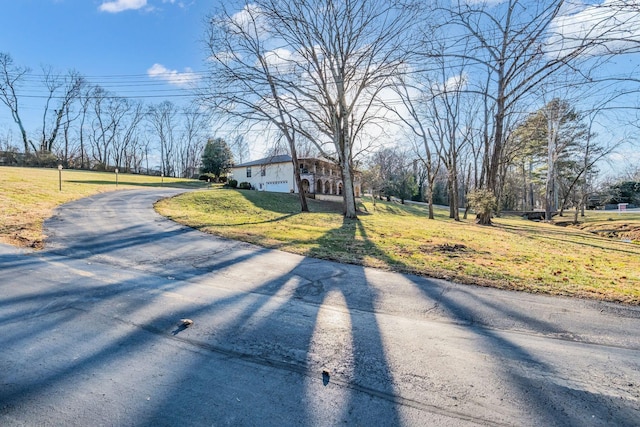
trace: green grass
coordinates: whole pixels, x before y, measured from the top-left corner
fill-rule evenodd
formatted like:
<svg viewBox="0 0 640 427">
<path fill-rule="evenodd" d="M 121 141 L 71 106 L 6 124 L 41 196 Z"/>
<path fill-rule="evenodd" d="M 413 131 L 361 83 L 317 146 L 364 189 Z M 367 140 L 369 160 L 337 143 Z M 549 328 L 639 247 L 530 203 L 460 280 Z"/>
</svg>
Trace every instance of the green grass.
<svg viewBox="0 0 640 427">
<path fill-rule="evenodd" d="M 370 198 L 360 206 L 363 211 L 358 220 L 344 220 L 339 203 L 309 200 L 311 213 L 300 213 L 296 195 L 216 189 L 189 193 L 159 202 L 155 208 L 163 215 L 203 231 L 229 238 L 314 257 L 458 281 L 463 283 L 559 295 L 568 295 L 636 304 L 640 304 L 640 244 L 627 243 L 618 238 L 605 237 L 576 227 L 561 227 L 551 224 L 530 222 L 517 217 L 496 218 L 494 227 L 477 226 L 472 219 L 456 222 L 448 218 L 448 211 L 436 210 L 436 220 L 428 220 L 426 209 L 421 206 L 379 202 L 374 206 Z M 611 228 L 624 224 L 640 223 L 640 214 L 589 213 L 582 227 L 605 222 Z"/>
<path fill-rule="evenodd" d="M 436 210 L 436 220 L 427 220 L 425 207 L 382 202 L 373 205 L 370 198 L 360 205 L 362 212 L 357 220 L 343 220 L 340 203 L 309 200 L 312 212 L 301 214 L 296 195 L 216 189 L 189 193 L 159 202 L 156 209 L 175 220 L 213 234 L 314 257 L 458 281 L 463 283 L 560 295 L 571 295 L 640 305 L 640 213 L 588 212 L 579 226 L 561 226 L 527 221 L 517 217 L 496 218 L 494 227 L 479 227 L 472 219 L 456 222 L 448 218 L 448 212 Z M 42 224 L 58 205 L 101 192 L 116 190 L 114 173 L 62 170 L 62 191 L 58 190 L 58 170 L 0 167 L 0 241 L 16 245 L 40 248 L 43 244 Z M 161 186 L 161 177 L 120 174 L 118 189 Z M 164 177 L 164 186 L 196 188 L 206 185 L 197 181 Z"/>
<path fill-rule="evenodd" d="M 164 177 L 166 178 L 119 173 L 117 189 L 114 173 L 107 173 L 67 170 L 62 170 L 62 190 L 60 192 L 59 171 L 55 169 L 0 167 L 0 241 L 15 245 L 42 248 L 44 238 L 42 230 L 43 221 L 50 216 L 57 206 L 64 203 L 101 192 L 161 185 L 168 187 L 197 188 L 205 185 L 198 181 Z"/>
</svg>

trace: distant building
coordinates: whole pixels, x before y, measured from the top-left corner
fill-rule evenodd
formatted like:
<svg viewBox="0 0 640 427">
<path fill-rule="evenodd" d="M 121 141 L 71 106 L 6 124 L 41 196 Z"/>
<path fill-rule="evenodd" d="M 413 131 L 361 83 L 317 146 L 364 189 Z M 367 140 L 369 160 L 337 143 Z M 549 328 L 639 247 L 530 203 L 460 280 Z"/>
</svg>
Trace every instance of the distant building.
<svg viewBox="0 0 640 427">
<path fill-rule="evenodd" d="M 253 188 L 259 191 L 282 192 L 298 192 L 295 180 L 292 160 L 289 155 L 279 155 L 235 165 L 231 169 L 232 178 L 239 182 L 249 182 Z M 314 158 L 298 158 L 303 191 L 307 194 L 312 195 L 318 194 L 329 195 L 342 195 L 343 191 L 342 177 L 339 168 L 335 164 L 325 160 Z M 354 191 L 356 198 L 361 196 L 361 174 L 357 172 L 354 175 Z"/>
</svg>

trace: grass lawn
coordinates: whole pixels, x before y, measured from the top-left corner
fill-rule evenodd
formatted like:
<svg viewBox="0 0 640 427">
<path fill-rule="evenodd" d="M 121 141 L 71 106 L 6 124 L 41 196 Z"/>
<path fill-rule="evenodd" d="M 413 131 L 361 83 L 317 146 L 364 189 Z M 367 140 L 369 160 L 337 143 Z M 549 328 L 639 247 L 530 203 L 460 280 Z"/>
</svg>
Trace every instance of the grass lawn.
<svg viewBox="0 0 640 427">
<path fill-rule="evenodd" d="M 196 181 L 177 178 L 166 178 L 119 173 L 117 189 L 114 173 L 107 173 L 67 170 L 62 170 L 62 190 L 60 192 L 59 171 L 55 169 L 0 167 L 0 241 L 14 245 L 41 248 L 43 243 L 42 223 L 58 205 L 101 192 L 144 186 L 156 186 L 203 187 L 203 183 Z"/>
<path fill-rule="evenodd" d="M 311 213 L 300 213 L 296 195 L 219 189 L 189 193 L 161 201 L 155 206 L 160 213 L 176 221 L 216 235 L 309 256 L 452 280 L 464 283 L 560 295 L 568 295 L 640 305 L 640 236 L 632 234 L 640 228 L 640 213 L 619 215 L 615 212 L 588 212 L 583 224 L 577 227 L 532 222 L 516 217 L 496 218 L 494 227 L 477 226 L 472 219 L 456 222 L 448 218 L 448 211 L 436 210 L 436 220 L 428 220 L 425 207 L 413 205 L 403 205 L 378 201 L 374 207 L 371 198 L 361 204 L 363 212 L 357 220 L 344 220 L 339 203 L 309 200 Z M 603 228 L 608 231 L 601 235 L 590 232 Z"/>
<path fill-rule="evenodd" d="M 453 280 L 464 283 L 553 294 L 578 296 L 640 305 L 640 213 L 588 212 L 579 226 L 561 226 L 527 221 L 517 217 L 496 218 L 494 227 L 480 227 L 471 219 L 459 222 L 450 220 L 446 211 L 436 210 L 436 220 L 426 220 L 426 209 L 421 206 L 396 204 L 378 201 L 374 207 L 371 199 L 364 200 L 358 220 L 344 220 L 339 203 L 309 200 L 312 212 L 301 214 L 296 195 L 217 189 L 193 192 L 159 202 L 157 208 L 159 212 L 177 221 L 210 233 L 309 256 Z M 42 248 L 43 242 L 42 223 L 58 205 L 100 192 L 159 185 L 200 189 L 205 183 L 189 180 L 143 176 L 120 174 L 117 189 L 115 183 L 115 174 L 68 170 L 62 170 L 62 191 L 59 191 L 58 169 L 0 167 L 0 241 L 20 246 Z"/>
</svg>

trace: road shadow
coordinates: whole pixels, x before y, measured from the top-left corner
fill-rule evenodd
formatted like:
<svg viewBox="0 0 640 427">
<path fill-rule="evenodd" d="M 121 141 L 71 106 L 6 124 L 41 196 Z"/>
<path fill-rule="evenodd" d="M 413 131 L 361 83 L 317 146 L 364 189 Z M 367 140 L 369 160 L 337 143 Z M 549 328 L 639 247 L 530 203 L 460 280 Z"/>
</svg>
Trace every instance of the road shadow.
<svg viewBox="0 0 640 427">
<path fill-rule="evenodd" d="M 196 373 L 215 356 L 281 371 L 285 376 L 294 373 L 304 380 L 288 383 L 286 407 L 298 415 L 303 425 L 319 424 L 318 411 L 309 407 L 310 403 L 322 406 L 322 397 L 313 395 L 314 385 L 331 386 L 323 370 L 322 348 L 311 349 L 324 335 L 324 328 L 316 323 L 326 295 L 333 293 L 343 295 L 345 313 L 357 308 L 365 313 L 347 322 L 356 325 L 353 329 L 339 330 L 345 340 L 353 342 L 340 366 L 353 366 L 353 372 L 345 372 L 340 387 L 347 385 L 346 397 L 334 419 L 352 419 L 372 406 L 361 406 L 359 402 L 382 396 L 387 403 L 377 409 L 379 417 L 395 425 L 399 423 L 392 380 L 374 313 L 374 294 L 352 299 L 349 284 L 342 281 L 343 270 L 339 264 L 318 268 L 318 261 L 300 257 L 298 263 L 282 273 L 266 273 L 267 264 L 255 264 L 255 259 L 267 254 L 267 250 L 240 245 L 241 251 L 200 258 L 196 264 L 165 264 L 158 270 L 162 277 L 148 275 L 119 280 L 112 270 L 120 264 L 100 264 L 103 256 L 113 259 L 159 247 L 170 247 L 177 253 L 184 253 L 174 243 L 189 240 L 194 232 L 186 227 L 152 232 L 136 225 L 122 226 L 116 233 L 101 235 L 98 245 L 94 236 L 66 238 L 51 250 L 40 254 L 38 260 L 30 259 L 11 266 L 17 268 L 27 266 L 46 278 L 49 268 L 68 264 L 68 255 L 77 260 L 75 267 L 69 267 L 70 274 L 52 283 L 50 289 L 35 292 L 25 289 L 4 293 L 0 303 L 0 327 L 9 331 L 0 338 L 0 346 L 25 358 L 22 364 L 46 360 L 46 367 L 22 378 L 13 378 L 8 386 L 0 388 L 0 401 L 8 408 L 19 408 L 22 402 L 32 402 L 75 383 L 80 391 L 82 379 L 93 376 L 105 366 L 126 366 L 132 358 L 154 359 L 146 352 L 170 340 L 200 349 L 192 357 L 170 364 L 172 382 L 181 383 L 188 379 L 199 387 L 190 387 L 194 399 L 202 399 L 208 379 Z M 251 279 L 256 285 L 236 291 L 230 286 L 227 297 L 209 299 L 187 299 L 180 309 L 165 307 L 168 295 L 187 295 L 193 287 L 203 287 L 210 275 L 226 274 L 232 268 L 243 270 L 257 269 Z M 211 409 L 206 405 L 189 406 L 188 410 L 175 399 L 175 390 L 159 389 L 154 393 L 155 409 L 139 415 L 151 424 L 169 419 L 179 422 L 197 416 L 212 419 Z M 82 272 L 86 264 L 110 273 L 98 280 Z M 176 320 L 183 317 L 193 318 L 193 327 L 176 330 Z M 95 316 L 104 316 L 103 325 L 88 329 L 82 326 Z M 117 334 L 107 328 L 114 324 L 123 324 L 129 332 Z M 259 415 L 259 408 L 244 407 L 249 417 Z M 98 342 L 97 336 L 110 336 L 105 345 Z M 211 400 L 227 398 L 212 392 Z M 8 366 L 8 359 L 0 358 L 3 366 Z M 25 355 L 19 350 L 27 347 L 30 351 Z M 245 418 L 249 424 L 259 418 Z M 292 312 L 298 313 L 292 324 Z M 339 373 L 332 373 L 333 378 L 340 378 Z M 10 286 L 8 280 L 0 289 Z M 124 214 L 121 222 L 128 223 Z"/>
<path fill-rule="evenodd" d="M 371 272 L 358 265 L 344 265 L 299 257 L 283 265 L 267 250 L 241 245 L 223 245 L 201 259 L 181 263 L 168 257 L 162 266 L 118 279 L 111 264 L 100 271 L 114 275 L 106 280 L 91 280 L 90 276 L 73 273 L 82 270 L 82 263 L 91 259 L 83 253 L 109 255 L 142 252 L 150 248 L 169 247 L 177 258 L 190 251 L 176 247 L 197 238 L 189 228 L 140 233 L 133 225 L 103 239 L 98 249 L 91 250 L 92 237 L 69 241 L 59 254 L 74 254 L 79 263 L 69 266 L 69 273 L 45 292 L 40 289 L 9 290 L 9 281 L 0 284 L 3 297 L 0 301 L 0 348 L 5 349 L 0 365 L 10 370 L 17 354 L 35 368 L 23 377 L 8 376 L 0 390 L 1 415 L 16 416 L 30 408 L 24 404 L 42 398 L 49 401 L 61 390 L 78 399 L 72 390 L 87 391 L 85 384 L 98 374 L 97 384 L 108 384 L 100 393 L 127 393 L 138 425 L 179 424 L 188 420 L 193 424 L 282 425 L 292 418 L 277 418 L 271 410 L 255 403 L 270 400 L 285 413 L 295 414 L 300 425 L 341 423 L 361 419 L 377 420 L 384 425 L 402 425 L 403 400 L 397 386 L 399 379 L 390 360 L 390 340 L 378 321 L 385 294 L 395 290 L 382 288 L 369 278 Z M 555 368 L 485 321 L 488 313 L 555 334 L 571 333 L 553 324 L 479 296 L 466 289 L 451 291 L 451 285 L 414 276 L 401 276 L 420 294 L 410 307 L 396 308 L 400 311 L 436 306 L 448 320 L 470 334 L 478 353 L 501 361 L 497 374 L 513 392 L 512 401 L 526 403 L 531 418 L 543 425 L 581 425 L 579 410 L 585 403 L 602 422 L 621 425 L 634 416 L 626 406 L 611 414 L 603 396 L 526 376 L 531 369 L 553 376 Z M 360 220 L 343 219 L 342 225 L 317 239 L 318 250 L 349 243 L 356 262 L 371 256 L 388 265 L 399 262 L 373 244 Z M 52 263 L 65 263 L 65 256 L 44 253 L 43 259 L 6 268 L 7 276 L 26 266 L 45 278 Z M 317 387 L 329 391 L 334 384 L 343 389 L 342 400 L 329 407 Z M 135 391 L 122 386 L 123 376 L 134 380 L 153 400 L 141 403 Z M 193 318 L 195 324 L 174 334 L 179 318 Z M 129 367 L 132 360 L 144 360 L 148 367 L 139 371 Z M 104 321 L 87 329 L 88 318 L 96 316 Z M 237 418 L 217 419 L 230 408 Z M 246 376 L 254 376 L 253 389 L 246 387 Z M 225 363 L 232 363 L 236 370 L 221 369 Z M 154 384 L 152 394 L 144 384 Z M 557 400 L 563 393 L 571 398 Z M 284 381 L 266 379 L 278 376 Z"/>
<path fill-rule="evenodd" d="M 528 314 L 520 310 L 511 309 L 503 303 L 498 303 L 490 296 L 484 297 L 473 291 L 474 285 L 456 286 L 454 293 L 449 290 L 450 286 L 445 282 L 435 282 L 421 277 L 410 275 L 403 275 L 422 295 L 426 306 L 438 307 L 450 321 L 461 326 L 477 338 L 479 352 L 486 354 L 497 360 L 507 358 L 508 363 L 501 363 L 502 369 L 499 374 L 516 393 L 512 400 L 523 402 L 532 418 L 541 425 L 581 425 L 584 419 L 582 409 L 587 403 L 595 419 L 601 422 L 623 425 L 638 415 L 626 407 L 613 414 L 610 409 L 611 401 L 604 395 L 594 392 L 573 390 L 569 387 L 551 383 L 545 379 L 524 375 L 522 371 L 534 370 L 542 372 L 544 376 L 553 375 L 556 369 L 539 358 L 500 330 L 491 320 L 497 318 L 507 319 L 517 325 L 516 330 L 521 328 L 558 337 L 573 337 L 574 333 L 559 326 Z M 349 226 L 355 228 L 362 241 L 361 246 L 367 250 L 367 256 L 373 256 L 389 266 L 399 263 L 369 239 L 365 228 L 359 220 L 352 220 Z M 567 395 L 574 398 L 558 399 Z"/>
</svg>

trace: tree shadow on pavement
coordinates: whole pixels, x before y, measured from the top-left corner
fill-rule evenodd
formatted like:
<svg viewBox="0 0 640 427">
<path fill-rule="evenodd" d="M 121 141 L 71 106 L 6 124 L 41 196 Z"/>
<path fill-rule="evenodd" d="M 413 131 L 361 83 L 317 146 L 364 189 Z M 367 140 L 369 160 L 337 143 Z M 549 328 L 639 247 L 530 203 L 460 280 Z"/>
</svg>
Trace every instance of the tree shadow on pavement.
<svg viewBox="0 0 640 427">
<path fill-rule="evenodd" d="M 221 402 L 231 405 L 238 403 L 227 395 L 228 386 L 219 384 L 220 391 L 208 390 L 209 374 L 224 382 L 217 372 L 202 366 L 220 358 L 259 367 L 263 373 L 275 368 L 281 373 L 277 376 L 299 375 L 303 379 L 285 383 L 262 381 L 258 387 L 265 396 L 280 396 L 282 407 L 300 417 L 301 425 L 323 422 L 309 405 L 324 407 L 324 397 L 316 395 L 317 386 L 332 387 L 323 373 L 325 350 L 321 347 L 311 351 L 314 340 L 323 339 L 324 331 L 315 327 L 325 294 L 336 291 L 344 295 L 347 311 L 353 307 L 348 291 L 351 284 L 341 282 L 342 268 L 336 264 L 318 269 L 317 261 L 300 257 L 291 268 L 268 273 L 268 264 L 254 262 L 267 252 L 258 248 L 210 262 L 200 268 L 176 269 L 170 265 L 163 270 L 163 276 L 171 275 L 172 279 L 135 275 L 123 280 L 112 274 L 113 265 L 102 265 L 83 254 L 111 256 L 125 249 L 134 253 L 150 245 L 169 244 L 184 231 L 160 231 L 152 236 L 103 236 L 98 249 L 88 238 L 44 254 L 34 266 L 43 277 L 52 265 L 65 262 L 63 254 L 75 254 L 78 266 L 68 269 L 80 275 L 51 284 L 51 290 L 25 293 L 18 291 L 0 300 L 0 325 L 16 333 L 3 334 L 0 344 L 6 351 L 21 355 L 21 365 L 43 366 L 22 377 L 14 376 L 0 392 L 5 414 L 27 409 L 26 403 L 40 399 L 51 400 L 61 387 L 67 390 L 64 400 L 83 399 L 74 394 L 88 392 L 83 380 L 95 377 L 110 384 L 110 388 L 131 394 L 135 391 L 122 383 L 125 378 L 140 384 L 140 389 L 150 393 L 143 385 L 154 371 L 163 371 L 172 384 L 188 388 L 181 394 L 194 400 L 194 404 L 185 404 L 185 399 L 176 399 L 176 388 L 158 388 L 153 391 L 153 403 L 134 420 L 139 424 L 174 421 L 215 419 L 215 406 Z M 339 330 L 347 341 L 354 340 L 350 356 L 354 361 L 339 362 L 341 367 L 354 367 L 342 383 L 353 383 L 339 411 L 331 416 L 337 421 L 378 416 L 396 426 L 399 421 L 393 398 L 392 384 L 373 310 L 372 297 L 358 299 L 357 309 L 365 311 L 354 330 Z M 244 415 L 237 419 L 242 425 L 262 420 L 267 424 L 279 424 L 273 417 L 273 411 L 251 406 L 248 395 L 257 391 L 235 389 L 244 405 Z M 216 296 L 188 297 L 193 289 L 206 287 L 210 276 L 223 274 L 233 281 L 248 277 L 253 281 L 249 286 L 217 288 Z M 148 351 L 168 342 L 175 346 L 191 346 L 199 350 L 182 360 L 160 360 Z M 177 321 L 183 317 L 193 318 L 195 325 L 173 336 Z M 146 372 L 136 372 L 128 368 L 132 360 L 145 360 L 152 364 Z M 92 260 L 92 265 L 109 273 L 96 273 L 101 279 L 82 271 L 86 259 Z M 387 405 L 373 405 L 371 389 L 386 397 Z M 109 382 L 104 376 L 103 368 L 111 369 L 115 378 Z M 356 332 L 372 325 L 376 333 L 363 335 Z M 14 363 L 3 357 L 0 365 L 16 367 Z M 96 326 L 90 318 L 103 317 L 103 323 Z M 338 369 L 330 373 L 334 380 L 342 377 Z M 180 295 L 180 304 L 174 305 L 171 295 Z M 247 276 L 247 270 L 253 270 L 255 274 Z M 28 355 L 20 350 L 29 347 Z M 376 379 L 371 384 L 372 372 Z"/>
<path fill-rule="evenodd" d="M 505 382 L 510 398 L 530 412 L 529 418 L 541 425 L 578 425 L 582 419 L 575 414 L 585 404 L 602 420 L 618 425 L 631 418 L 625 407 L 612 414 L 599 394 L 576 390 L 527 375 L 532 371 L 553 375 L 555 369 L 492 324 L 483 323 L 491 315 L 506 317 L 531 330 L 541 329 L 556 334 L 570 333 L 557 326 L 462 289 L 420 277 L 400 275 L 392 290 L 370 278 L 379 273 L 356 265 L 345 265 L 288 255 L 285 262 L 269 250 L 232 244 L 196 263 L 180 263 L 167 256 L 156 269 L 118 272 L 119 265 L 98 265 L 89 272 L 83 252 L 90 250 L 92 238 L 87 236 L 60 249 L 59 253 L 78 255 L 73 265 L 57 254 L 44 254 L 41 259 L 6 268 L 6 278 L 26 266 L 45 278 L 54 264 L 64 262 L 68 272 L 47 290 L 25 284 L 23 289 L 10 288 L 10 282 L 0 283 L 0 348 L 4 349 L 0 362 L 3 373 L 22 367 L 18 374 L 5 374 L 0 389 L 0 419 L 27 413 L 39 398 L 48 407 L 79 401 L 85 403 L 86 418 L 76 413 L 76 422 L 91 421 L 92 416 L 112 417 L 122 395 L 129 401 L 117 424 L 249 424 L 282 425 L 291 423 L 293 413 L 299 425 L 334 424 L 367 420 L 386 425 L 402 425 L 404 403 L 472 421 L 498 423 L 499 419 L 484 420 L 455 410 L 452 397 L 446 406 L 430 406 L 403 399 L 398 368 L 391 359 L 400 352 L 412 350 L 394 348 L 390 333 L 382 330 L 379 315 L 417 313 L 416 321 L 435 319 L 424 316 L 427 308 L 436 307 L 445 318 L 472 339 L 465 342 L 480 355 L 497 360 L 498 371 L 491 374 Z M 177 254 L 186 254 L 192 231 L 184 229 L 137 234 L 125 227 L 123 234 L 108 236 L 94 252 L 107 256 L 145 251 L 150 247 L 169 247 Z M 368 239 L 366 230 L 358 220 L 345 219 L 341 227 L 324 234 L 316 243 L 321 247 L 352 240 L 354 257 L 372 256 L 387 264 L 397 263 Z M 414 291 L 418 296 L 405 307 L 384 306 L 390 293 Z M 180 318 L 191 318 L 195 324 L 173 335 Z M 417 388 L 423 380 L 428 391 L 429 378 L 414 378 Z M 443 361 L 424 360 L 425 367 Z M 567 400 L 556 400 L 563 393 L 572 396 Z M 403 367 L 403 374 L 414 374 Z"/>
<path fill-rule="evenodd" d="M 529 417 L 537 423 L 545 425 L 577 425 L 585 421 L 583 409 L 587 405 L 596 420 L 623 425 L 639 414 L 619 407 L 619 412 L 612 414 L 610 407 L 612 400 L 596 392 L 576 390 L 567 385 L 555 384 L 547 378 L 558 373 L 556 367 L 549 364 L 520 344 L 508 334 L 501 332 L 512 328 L 559 337 L 572 337 L 573 333 L 563 327 L 522 311 L 511 309 L 503 303 L 498 304 L 491 296 L 480 295 L 470 287 L 456 286 L 455 290 L 447 282 L 435 281 L 412 275 L 403 275 L 404 279 L 423 296 L 418 304 L 427 307 L 435 307 L 450 321 L 460 326 L 474 337 L 477 352 L 487 355 L 496 360 L 502 360 L 500 372 L 496 373 L 512 391 L 509 397 L 522 408 L 526 408 Z M 388 266 L 399 263 L 376 246 L 367 236 L 366 230 L 360 221 L 354 220 L 347 226 L 356 228 L 354 233 L 361 239 L 360 245 L 366 249 L 366 256 L 372 256 Z M 505 319 L 506 324 L 496 324 L 493 319 Z M 540 377 L 529 375 L 532 371 L 540 373 Z M 567 395 L 572 396 L 567 399 L 558 399 Z M 409 311 L 411 307 L 404 307 L 405 312 Z M 381 300 L 385 295 L 379 294 Z M 378 288 L 378 292 L 386 292 Z"/>
</svg>

